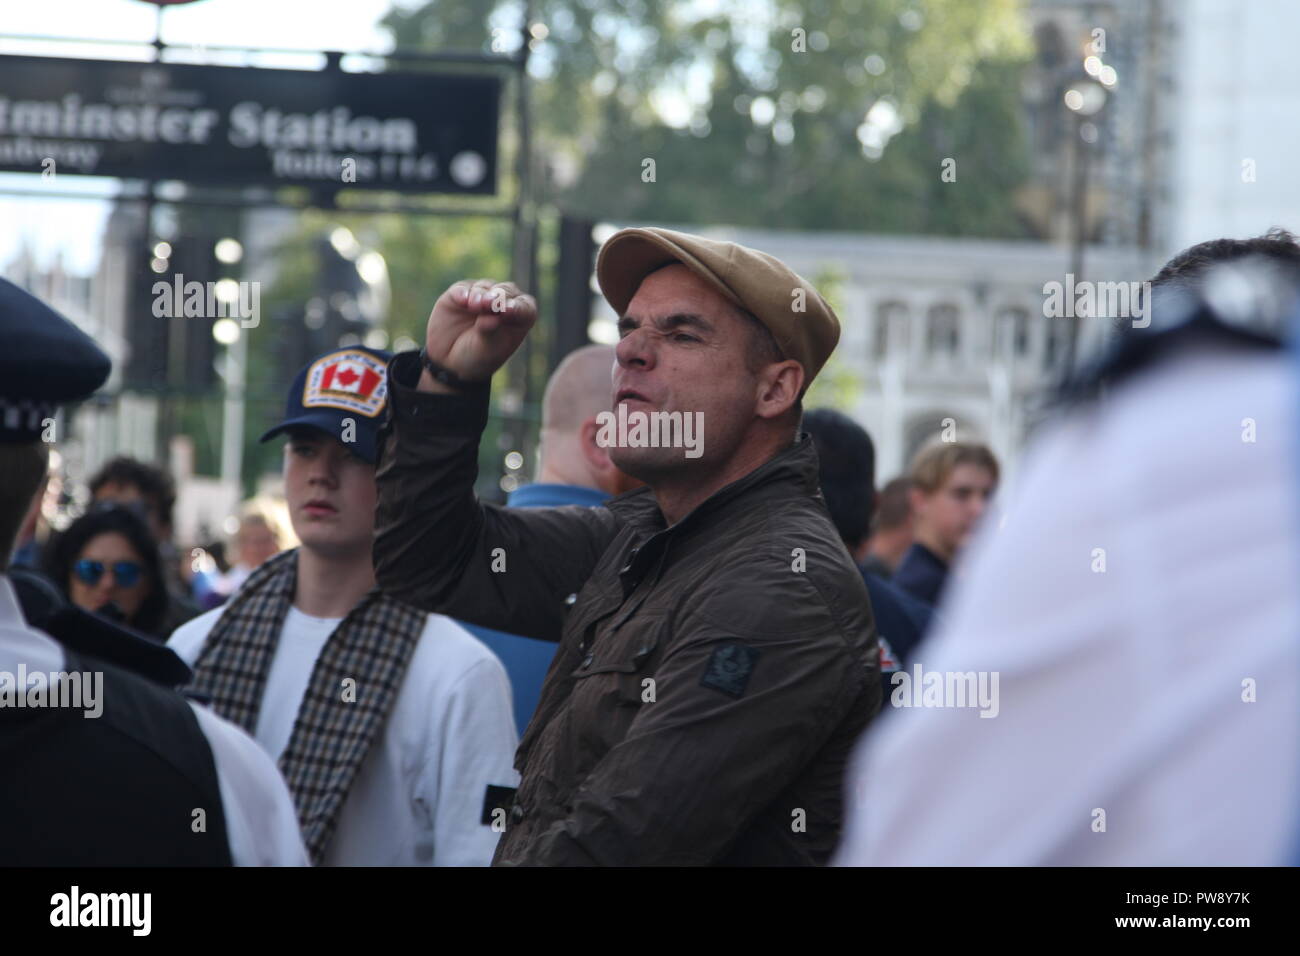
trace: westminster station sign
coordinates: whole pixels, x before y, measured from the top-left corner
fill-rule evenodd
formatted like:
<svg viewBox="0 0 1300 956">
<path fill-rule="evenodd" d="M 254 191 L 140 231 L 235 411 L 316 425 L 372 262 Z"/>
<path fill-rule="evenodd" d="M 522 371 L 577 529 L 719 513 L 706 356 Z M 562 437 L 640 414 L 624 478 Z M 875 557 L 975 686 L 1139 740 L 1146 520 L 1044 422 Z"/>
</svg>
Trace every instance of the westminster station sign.
<svg viewBox="0 0 1300 956">
<path fill-rule="evenodd" d="M 330 186 L 421 193 L 493 194 L 496 189 L 497 138 L 500 79 L 494 76 L 409 72 L 353 73 L 29 57 L 0 55 L 0 171 L 88 175 L 227 186 Z"/>
</svg>

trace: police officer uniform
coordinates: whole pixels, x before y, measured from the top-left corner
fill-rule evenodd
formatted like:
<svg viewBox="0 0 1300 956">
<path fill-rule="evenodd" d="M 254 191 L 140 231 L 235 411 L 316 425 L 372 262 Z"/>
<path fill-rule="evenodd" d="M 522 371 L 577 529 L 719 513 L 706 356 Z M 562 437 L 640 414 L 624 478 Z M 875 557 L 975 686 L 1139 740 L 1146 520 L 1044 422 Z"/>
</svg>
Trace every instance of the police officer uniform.
<svg viewBox="0 0 1300 956">
<path fill-rule="evenodd" d="M 247 735 L 166 687 L 166 668 L 154 680 L 64 644 L 30 625 L 7 573 L 0 575 L 0 792 L 0 866 L 305 864 L 306 858 L 289 794 L 270 759 Z M 0 444 L 36 443 L 61 403 L 85 399 L 108 378 L 111 363 L 90 338 L 49 307 L 10 282 L 0 278 Z M 19 490 L 5 487 L 0 476 L 0 496 L 12 500 Z M 6 553 L 14 542 L 0 542 Z"/>
</svg>

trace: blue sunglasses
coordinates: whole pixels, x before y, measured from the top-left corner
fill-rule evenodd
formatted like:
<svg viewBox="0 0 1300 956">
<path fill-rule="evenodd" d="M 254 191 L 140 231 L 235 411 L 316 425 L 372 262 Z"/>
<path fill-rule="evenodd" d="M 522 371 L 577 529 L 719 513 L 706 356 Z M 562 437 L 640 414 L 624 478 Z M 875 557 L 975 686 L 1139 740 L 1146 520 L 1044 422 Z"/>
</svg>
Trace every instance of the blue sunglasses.
<svg viewBox="0 0 1300 956">
<path fill-rule="evenodd" d="M 121 587 L 132 587 L 140 581 L 143 569 L 142 564 L 131 561 L 120 561 L 112 564 L 111 568 L 115 583 Z M 80 580 L 88 585 L 94 586 L 100 581 L 107 567 L 102 561 L 82 559 L 74 563 L 73 571 Z"/>
</svg>

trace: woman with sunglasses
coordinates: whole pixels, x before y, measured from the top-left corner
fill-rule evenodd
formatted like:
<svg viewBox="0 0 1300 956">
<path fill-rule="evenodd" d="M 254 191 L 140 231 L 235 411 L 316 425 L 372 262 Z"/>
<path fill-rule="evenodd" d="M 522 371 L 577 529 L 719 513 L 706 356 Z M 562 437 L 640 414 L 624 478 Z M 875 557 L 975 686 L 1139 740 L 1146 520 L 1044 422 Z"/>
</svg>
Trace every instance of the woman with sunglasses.
<svg viewBox="0 0 1300 956">
<path fill-rule="evenodd" d="M 128 509 L 117 507 L 91 512 L 78 519 L 59 536 L 49 554 L 46 572 L 64 591 L 72 603 L 86 610 L 104 615 L 148 636 L 161 640 L 165 639 L 164 620 L 167 608 L 166 592 L 161 585 L 161 561 L 158 548 L 143 521 Z"/>
</svg>

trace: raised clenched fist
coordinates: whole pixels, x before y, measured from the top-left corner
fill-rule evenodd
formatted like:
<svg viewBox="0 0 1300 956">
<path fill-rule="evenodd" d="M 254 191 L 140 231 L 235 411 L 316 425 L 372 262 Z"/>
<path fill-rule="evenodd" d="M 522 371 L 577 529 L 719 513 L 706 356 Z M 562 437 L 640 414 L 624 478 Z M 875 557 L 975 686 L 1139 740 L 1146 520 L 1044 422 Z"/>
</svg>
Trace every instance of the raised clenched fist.
<svg viewBox="0 0 1300 956">
<path fill-rule="evenodd" d="M 437 299 L 428 321 L 425 347 L 430 358 L 467 382 L 485 382 L 505 363 L 518 347 L 537 318 L 537 306 L 534 297 L 523 293 L 513 283 L 480 279 L 457 281 Z M 422 376 L 420 388 L 433 391 L 448 390 L 425 371 Z"/>
</svg>

